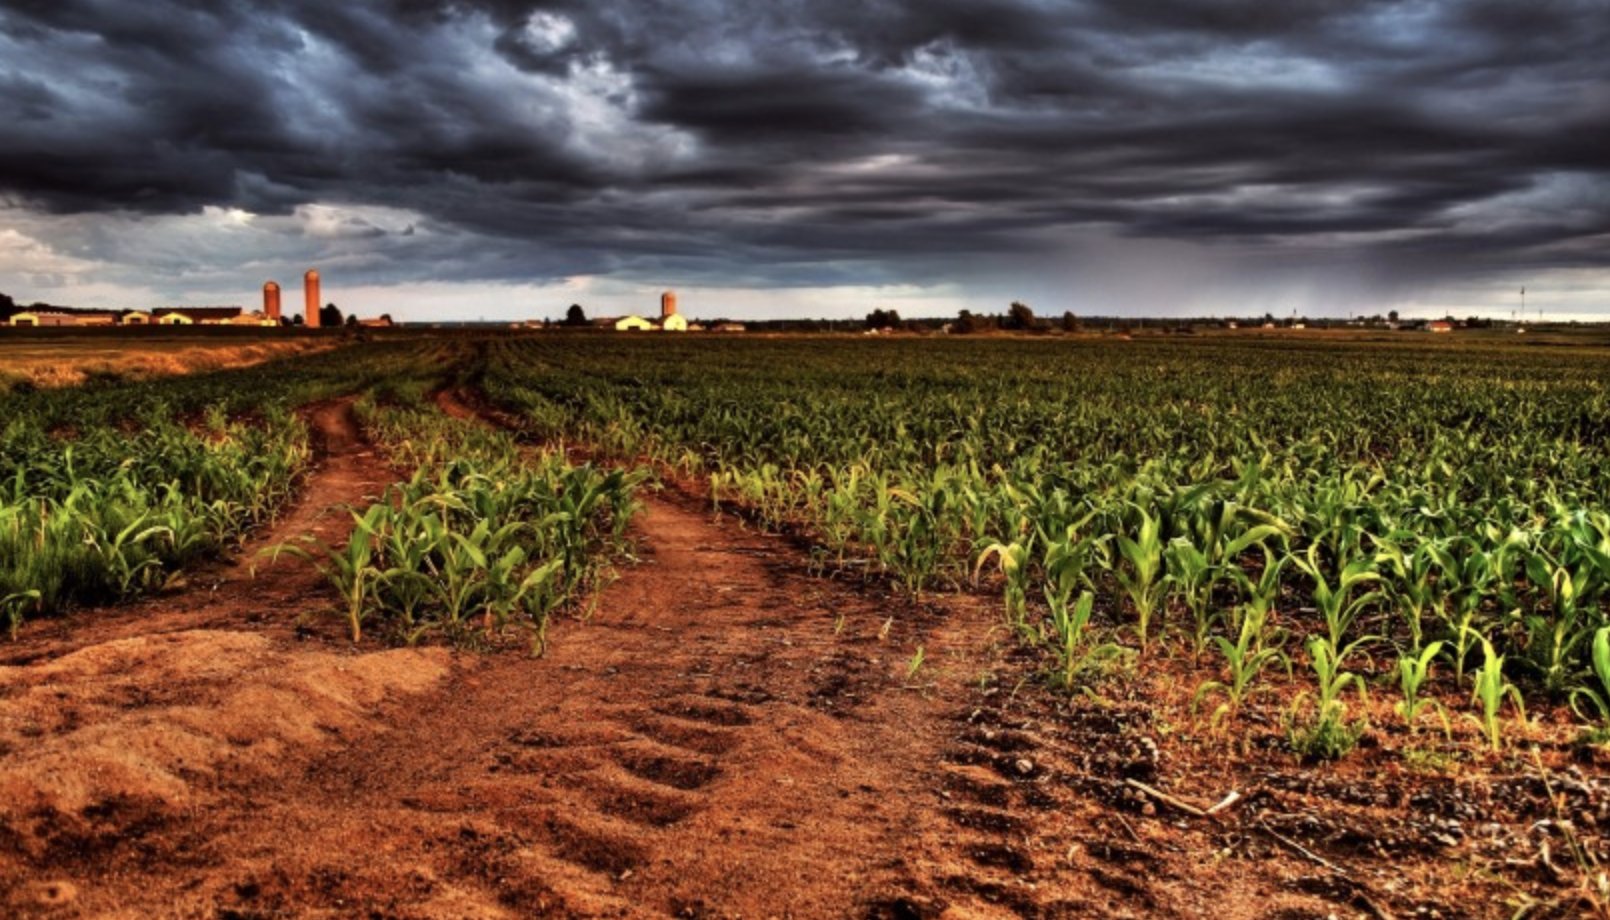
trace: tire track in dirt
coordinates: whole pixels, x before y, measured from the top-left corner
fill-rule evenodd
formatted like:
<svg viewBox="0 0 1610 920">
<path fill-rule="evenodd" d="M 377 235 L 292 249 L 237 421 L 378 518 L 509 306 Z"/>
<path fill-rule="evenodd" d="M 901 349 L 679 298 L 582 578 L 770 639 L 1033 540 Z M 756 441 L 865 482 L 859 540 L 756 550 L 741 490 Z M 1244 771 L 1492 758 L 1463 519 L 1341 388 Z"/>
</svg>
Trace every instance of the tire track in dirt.
<svg viewBox="0 0 1610 920">
<path fill-rule="evenodd" d="M 948 730 L 944 688 L 923 693 L 902 688 L 906 637 L 879 638 L 887 604 L 811 578 L 772 540 L 678 502 L 650 496 L 636 523 L 642 560 L 600 594 L 593 619 L 555 624 L 548 656 L 462 655 L 439 691 L 382 707 L 374 714 L 381 730 L 329 739 L 321 752 L 294 758 L 273 784 L 222 778 L 216 800 L 97 865 L 107 876 L 135 881 L 91 895 L 80 882 L 79 904 L 90 912 L 114 903 L 140 914 L 376 913 L 387 916 L 837 916 L 867 914 L 880 904 L 924 897 L 917 861 L 932 827 L 925 768 Z M 142 849 L 188 840 L 185 862 L 143 859 Z M 944 640 L 935 632 L 924 637 L 935 660 L 944 661 Z"/>
</svg>

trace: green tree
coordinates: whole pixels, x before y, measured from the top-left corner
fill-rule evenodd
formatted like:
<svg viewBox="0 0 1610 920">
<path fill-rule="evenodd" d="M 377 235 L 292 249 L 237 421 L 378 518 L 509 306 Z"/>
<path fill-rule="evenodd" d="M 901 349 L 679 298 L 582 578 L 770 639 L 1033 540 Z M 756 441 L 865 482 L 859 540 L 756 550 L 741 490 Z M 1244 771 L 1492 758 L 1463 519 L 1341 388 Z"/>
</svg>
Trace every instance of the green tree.
<svg viewBox="0 0 1610 920">
<path fill-rule="evenodd" d="M 1029 306 L 1021 302 L 1014 302 L 1010 306 L 1006 318 L 1002 325 L 1006 329 L 1022 331 L 1041 328 L 1041 324 Z"/>
<path fill-rule="evenodd" d="M 583 326 L 587 325 L 587 318 L 581 305 L 577 304 L 571 304 L 567 310 L 564 321 L 564 325 L 569 326 Z"/>
<path fill-rule="evenodd" d="M 986 318 L 972 313 L 968 310 L 964 309 L 959 312 L 957 320 L 952 325 L 952 332 L 956 334 L 969 334 L 978 332 L 985 328 L 987 322 Z"/>
<path fill-rule="evenodd" d="M 902 321 L 897 311 L 893 310 L 884 310 L 880 308 L 873 311 L 866 316 L 866 328 L 878 330 L 887 329 L 899 329 L 902 325 Z"/>
</svg>

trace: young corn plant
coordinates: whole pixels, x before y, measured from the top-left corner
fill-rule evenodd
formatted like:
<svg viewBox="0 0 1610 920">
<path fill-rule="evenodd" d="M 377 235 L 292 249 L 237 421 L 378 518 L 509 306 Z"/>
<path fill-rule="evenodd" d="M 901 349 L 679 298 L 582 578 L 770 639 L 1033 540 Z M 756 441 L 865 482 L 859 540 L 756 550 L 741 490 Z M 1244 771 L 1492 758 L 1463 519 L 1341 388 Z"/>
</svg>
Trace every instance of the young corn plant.
<svg viewBox="0 0 1610 920">
<path fill-rule="evenodd" d="M 1446 709 L 1438 701 L 1421 695 L 1425 684 L 1430 677 L 1436 658 L 1444 648 L 1442 641 L 1432 641 L 1416 653 L 1402 653 L 1395 664 L 1402 698 L 1393 708 L 1402 719 L 1411 734 L 1417 732 L 1421 715 L 1428 710 L 1436 714 L 1442 723 L 1445 735 L 1452 733 Z"/>
<path fill-rule="evenodd" d="M 987 547 L 977 560 L 974 571 L 975 582 L 983 568 L 991 559 L 995 559 L 1004 581 L 1004 613 L 1007 624 L 1016 632 L 1021 634 L 1027 627 L 1027 602 L 1029 578 L 1029 548 L 1023 543 L 1014 541 L 1010 543 L 996 542 Z"/>
<path fill-rule="evenodd" d="M 1600 744 L 1610 743 L 1610 626 L 1599 628 L 1595 633 L 1591 644 L 1590 657 L 1592 672 L 1597 686 L 1586 685 L 1576 688 L 1571 695 L 1571 706 L 1578 716 L 1598 723 L 1583 736 L 1584 742 Z"/>
<path fill-rule="evenodd" d="M 1268 609 L 1264 604 L 1250 603 L 1239 608 L 1240 625 L 1235 643 L 1222 636 L 1214 636 L 1213 641 L 1224 658 L 1228 679 L 1223 681 L 1209 680 L 1199 686 L 1193 698 L 1193 706 L 1217 692 L 1226 698 L 1215 710 L 1209 723 L 1216 726 L 1222 721 L 1235 716 L 1260 675 L 1272 665 L 1282 665 L 1290 678 L 1292 667 L 1289 657 L 1279 648 L 1280 636 L 1266 637 Z"/>
<path fill-rule="evenodd" d="M 1041 568 L 1045 581 L 1042 591 L 1048 607 L 1054 617 L 1067 611 L 1076 591 L 1086 587 L 1093 588 L 1089 572 L 1094 567 L 1106 568 L 1108 562 L 1106 537 L 1079 537 L 1071 525 L 1060 538 L 1047 541 L 1041 560 Z"/>
<path fill-rule="evenodd" d="M 271 564 L 283 553 L 312 561 L 341 596 L 344 614 L 354 644 L 361 641 L 363 625 L 369 614 L 369 599 L 382 570 L 373 565 L 375 545 L 392 525 L 396 512 L 388 503 L 376 503 L 363 512 L 351 512 L 354 528 L 345 547 L 337 548 L 317 538 L 307 538 L 308 547 L 290 543 L 282 543 L 264 549 L 260 555 L 267 555 Z"/>
<path fill-rule="evenodd" d="M 1162 540 L 1160 520 L 1141 506 L 1132 504 L 1131 507 L 1140 520 L 1133 530 L 1133 536 L 1121 533 L 1116 536 L 1120 556 L 1126 564 L 1118 569 L 1117 578 L 1136 613 L 1136 630 L 1142 655 L 1146 652 L 1150 636 L 1150 621 L 1159 608 L 1165 585 L 1162 578 L 1164 545 Z"/>
<path fill-rule="evenodd" d="M 1519 689 L 1506 680 L 1503 671 L 1506 656 L 1497 653 L 1490 639 L 1485 636 L 1478 636 L 1483 653 L 1483 663 L 1474 674 L 1473 702 L 1480 705 L 1479 715 L 1466 715 L 1481 731 L 1491 751 L 1498 752 L 1502 750 L 1503 735 L 1502 706 L 1507 697 L 1512 703 L 1524 728 L 1526 721 L 1524 705 Z"/>
<path fill-rule="evenodd" d="M 1187 538 L 1175 537 L 1165 549 L 1166 580 L 1175 595 L 1192 615 L 1192 640 L 1193 654 L 1199 657 L 1206 647 L 1209 635 L 1216 620 L 1211 603 L 1212 594 L 1222 570 L 1210 561 L 1209 556 Z"/>
<path fill-rule="evenodd" d="M 1574 573 L 1570 565 L 1544 552 L 1533 552 L 1525 559 L 1525 570 L 1532 584 L 1542 590 L 1547 601 L 1547 607 L 1535 608 L 1523 617 L 1527 638 L 1523 658 L 1540 673 L 1545 689 L 1552 694 L 1563 694 L 1573 681 L 1578 652 L 1589 640 L 1591 627 L 1579 601 L 1585 573 Z"/>
<path fill-rule="evenodd" d="M 1409 633 L 1408 652 L 1416 654 L 1424 647 L 1424 622 L 1428 612 L 1439 613 L 1443 593 L 1442 580 L 1439 575 L 1453 570 L 1457 567 L 1446 545 L 1448 541 L 1426 540 L 1410 551 L 1396 540 L 1379 539 L 1374 563 L 1391 577 L 1383 580 L 1386 585 L 1385 593 L 1399 613 Z"/>
<path fill-rule="evenodd" d="M 1092 644 L 1087 634 L 1095 598 L 1092 592 L 1085 590 L 1073 604 L 1059 603 L 1052 606 L 1049 620 L 1050 632 L 1044 639 L 1055 657 L 1049 680 L 1053 687 L 1070 693 L 1080 687 L 1082 674 L 1101 663 L 1131 655 L 1133 651 L 1113 643 Z"/>
<path fill-rule="evenodd" d="M 1292 562 L 1313 582 L 1312 597 L 1316 607 L 1325 619 L 1326 634 L 1331 650 L 1343 649 L 1347 635 L 1360 612 L 1381 597 L 1380 592 L 1370 591 L 1354 597 L 1353 590 L 1361 585 L 1379 581 L 1380 575 L 1373 570 L 1373 560 L 1367 557 L 1356 558 L 1343 565 L 1334 583 L 1327 578 L 1319 556 L 1320 546 L 1316 543 L 1310 546 L 1306 554 L 1292 557 Z"/>
<path fill-rule="evenodd" d="M 0 612 L 5 615 L 11 637 L 15 639 L 28 609 L 39 604 L 42 594 L 37 588 L 11 593 L 0 599 Z"/>
<path fill-rule="evenodd" d="M 1309 638 L 1307 645 L 1318 689 L 1312 694 L 1306 691 L 1299 695 L 1288 715 L 1287 724 L 1288 740 L 1293 750 L 1306 759 L 1319 760 L 1335 760 L 1351 752 L 1368 726 L 1364 717 L 1349 723 L 1345 692 L 1354 687 L 1359 697 L 1367 703 L 1367 692 L 1362 676 L 1343 669 L 1342 662 L 1353 650 L 1353 645 L 1338 650 L 1324 635 Z M 1306 724 L 1299 724 L 1300 713 L 1305 703 L 1311 703 L 1312 713 Z"/>
</svg>

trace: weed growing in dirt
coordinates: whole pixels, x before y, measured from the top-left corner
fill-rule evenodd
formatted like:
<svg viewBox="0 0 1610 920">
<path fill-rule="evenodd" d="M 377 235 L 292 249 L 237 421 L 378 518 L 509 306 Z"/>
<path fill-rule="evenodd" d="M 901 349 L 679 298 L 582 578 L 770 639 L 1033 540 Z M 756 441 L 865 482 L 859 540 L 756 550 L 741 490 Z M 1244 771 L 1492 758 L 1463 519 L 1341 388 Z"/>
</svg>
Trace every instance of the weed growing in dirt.
<svg viewBox="0 0 1610 920">
<path fill-rule="evenodd" d="M 908 683 L 914 681 L 918 675 L 925 662 L 925 651 L 924 647 L 919 645 L 911 658 L 907 663 L 906 678 Z"/>
</svg>

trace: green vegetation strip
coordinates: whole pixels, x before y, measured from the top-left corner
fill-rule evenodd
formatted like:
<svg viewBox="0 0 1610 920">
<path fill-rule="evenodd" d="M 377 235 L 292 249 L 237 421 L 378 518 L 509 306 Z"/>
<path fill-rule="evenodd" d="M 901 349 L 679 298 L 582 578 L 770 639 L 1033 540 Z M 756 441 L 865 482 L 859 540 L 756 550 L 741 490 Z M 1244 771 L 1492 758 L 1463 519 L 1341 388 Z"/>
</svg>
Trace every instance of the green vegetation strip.
<svg viewBox="0 0 1610 920">
<path fill-rule="evenodd" d="M 352 513 L 355 528 L 346 544 L 335 546 L 313 541 L 271 548 L 268 553 L 293 552 L 315 560 L 343 600 L 342 612 L 356 643 L 367 628 L 377 629 L 389 639 L 411 644 L 430 634 L 460 645 L 486 645 L 511 628 L 526 631 L 534 654 L 542 650 L 549 614 L 589 594 L 610 558 L 623 551 L 637 474 L 567 464 L 562 451 L 522 449 L 511 436 L 473 421 L 450 418 L 425 403 L 422 386 L 387 387 L 383 396 L 362 399 L 357 410 L 368 433 L 399 465 L 414 469 L 408 480 L 390 487 L 378 501 Z"/>
</svg>

